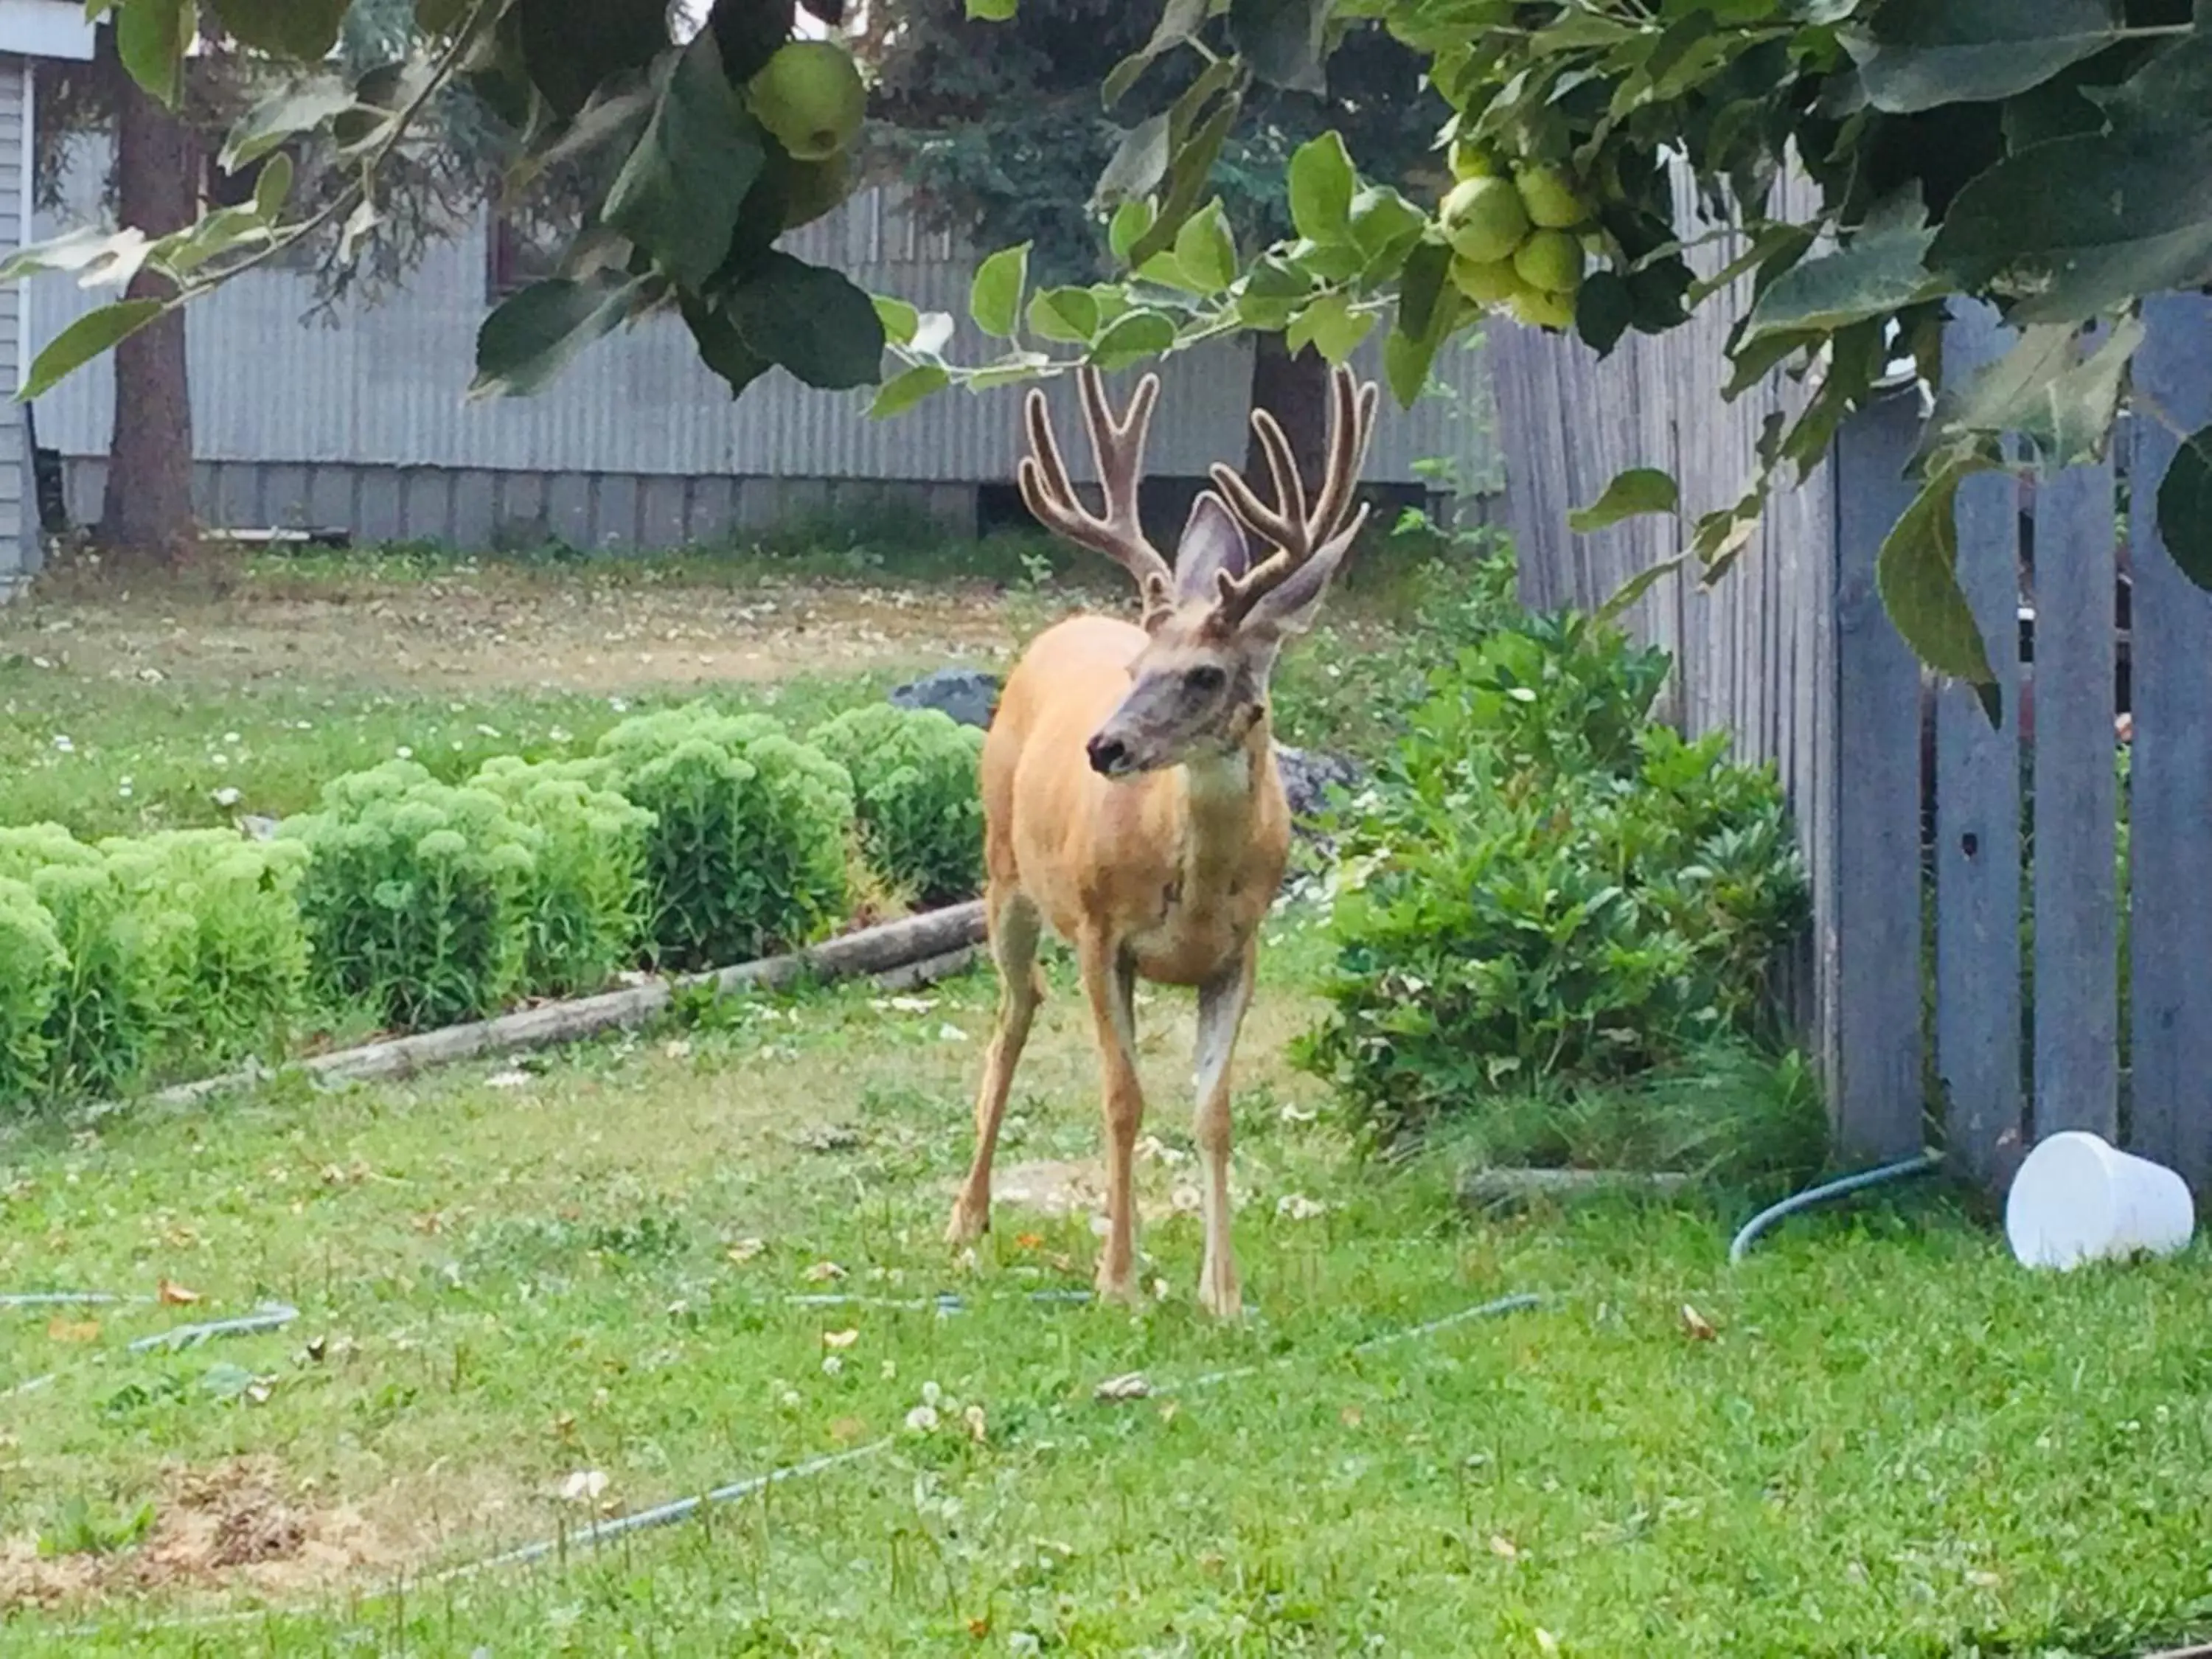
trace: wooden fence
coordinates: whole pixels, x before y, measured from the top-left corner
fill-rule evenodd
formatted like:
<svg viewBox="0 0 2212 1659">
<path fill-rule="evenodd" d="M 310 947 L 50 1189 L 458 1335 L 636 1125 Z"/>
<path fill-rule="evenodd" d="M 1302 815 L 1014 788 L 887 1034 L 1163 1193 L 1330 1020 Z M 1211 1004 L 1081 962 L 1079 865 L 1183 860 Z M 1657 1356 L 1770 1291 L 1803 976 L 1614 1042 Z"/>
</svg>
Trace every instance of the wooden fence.
<svg viewBox="0 0 2212 1659">
<path fill-rule="evenodd" d="M 1876 550 L 1914 489 L 1901 471 L 1920 434 L 1924 398 L 1911 382 L 1846 425 L 1820 474 L 1778 496 L 1737 567 L 1710 590 L 1669 577 L 1628 614 L 1633 630 L 1675 653 L 1673 714 L 1691 730 L 1730 729 L 1742 754 L 1778 763 L 1813 877 L 1814 921 L 1793 987 L 1808 1042 L 1820 1055 L 1844 1155 L 1870 1160 L 1943 1145 L 1955 1167 L 2001 1188 L 2033 1139 L 2059 1127 L 2088 1128 L 2182 1170 L 2199 1192 L 2212 1189 L 2212 598 L 2185 579 L 2159 540 L 2153 502 L 2182 433 L 2212 422 L 2212 301 L 2172 295 L 2151 303 L 2135 372 L 2140 406 L 2107 459 L 2027 485 L 1995 473 L 1969 480 L 1958 500 L 1959 571 L 2002 681 L 2005 720 L 1992 729 L 1967 689 L 1930 683 L 1886 617 L 1875 584 Z M 1492 340 L 1510 520 L 1531 603 L 1596 605 L 1636 571 L 1678 550 L 1682 526 L 1657 517 L 1576 538 L 1564 520 L 1625 465 L 1666 465 L 1683 482 L 1685 519 L 1741 493 L 1760 423 L 1796 390 L 1777 379 L 1729 406 L 1718 396 L 1725 315 L 1626 347 L 1602 364 L 1579 345 L 1513 329 Z M 1993 316 L 1957 317 L 1946 335 L 1946 374 L 1953 383 L 2006 344 Z M 2118 673 L 2117 566 L 2131 574 L 2126 675 Z M 2033 605 L 2032 655 L 2023 659 L 2021 617 Z M 2123 790 L 2118 732 L 2131 724 Z"/>
</svg>

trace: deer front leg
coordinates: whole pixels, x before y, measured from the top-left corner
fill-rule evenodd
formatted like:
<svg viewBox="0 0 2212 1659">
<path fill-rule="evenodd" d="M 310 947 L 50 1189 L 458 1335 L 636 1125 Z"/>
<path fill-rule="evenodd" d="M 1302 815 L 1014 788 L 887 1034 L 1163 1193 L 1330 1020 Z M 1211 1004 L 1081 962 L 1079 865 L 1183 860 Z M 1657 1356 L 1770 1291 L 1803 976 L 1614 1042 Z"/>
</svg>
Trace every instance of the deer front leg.
<svg viewBox="0 0 2212 1659">
<path fill-rule="evenodd" d="M 1036 960 L 1042 922 L 1032 903 L 1018 892 L 990 894 L 987 908 L 992 954 L 1001 982 L 994 1031 L 987 1056 L 975 1109 L 975 1144 L 970 1170 L 956 1200 L 947 1231 L 948 1242 L 957 1245 L 970 1242 L 988 1230 L 993 1162 L 1012 1079 L 1043 993 Z"/>
<path fill-rule="evenodd" d="M 1231 1139 L 1231 1061 L 1255 981 L 1255 951 L 1248 946 L 1237 964 L 1200 989 L 1195 1059 L 1196 1107 L 1194 1130 L 1205 1184 L 1202 1192 L 1204 1246 L 1199 1290 L 1200 1304 L 1207 1313 L 1231 1318 L 1241 1312 L 1241 1295 L 1231 1239 L 1229 1170 Z"/>
<path fill-rule="evenodd" d="M 1144 1109 L 1135 1060 L 1136 1047 L 1133 1018 L 1134 972 L 1112 940 L 1093 937 L 1079 943 L 1080 973 L 1093 1015 L 1101 1067 L 1105 1138 L 1109 1231 L 1096 1276 L 1100 1297 L 1127 1301 L 1134 1298 L 1133 1149 Z"/>
</svg>

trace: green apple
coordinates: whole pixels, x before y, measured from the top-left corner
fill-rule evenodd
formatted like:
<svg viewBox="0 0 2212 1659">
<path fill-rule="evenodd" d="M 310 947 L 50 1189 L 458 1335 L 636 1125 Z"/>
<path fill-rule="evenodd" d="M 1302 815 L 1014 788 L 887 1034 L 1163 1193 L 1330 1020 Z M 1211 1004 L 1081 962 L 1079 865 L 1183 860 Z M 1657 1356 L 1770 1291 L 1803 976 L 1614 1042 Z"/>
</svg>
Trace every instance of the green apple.
<svg viewBox="0 0 2212 1659">
<path fill-rule="evenodd" d="M 1438 213 L 1447 237 L 1456 253 L 1474 263 L 1490 263 L 1510 258 L 1531 228 L 1518 193 L 1510 180 L 1492 176 L 1463 180 L 1444 197 Z"/>
<path fill-rule="evenodd" d="M 793 40 L 781 46 L 748 84 L 748 104 L 753 114 L 796 161 L 820 161 L 846 149 L 859 134 L 866 111 L 866 88 L 853 58 L 840 44 L 826 40 Z"/>
</svg>

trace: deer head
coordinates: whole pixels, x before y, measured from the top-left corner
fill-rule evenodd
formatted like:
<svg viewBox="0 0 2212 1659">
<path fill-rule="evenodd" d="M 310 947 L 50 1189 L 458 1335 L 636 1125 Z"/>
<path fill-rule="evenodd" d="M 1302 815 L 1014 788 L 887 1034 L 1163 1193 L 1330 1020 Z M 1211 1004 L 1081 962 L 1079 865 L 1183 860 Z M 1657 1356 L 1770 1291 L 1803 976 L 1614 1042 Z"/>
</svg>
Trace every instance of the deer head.
<svg viewBox="0 0 2212 1659">
<path fill-rule="evenodd" d="M 1114 414 L 1095 368 L 1077 371 L 1083 412 L 1101 480 L 1103 512 L 1091 514 L 1075 495 L 1040 392 L 1030 392 L 1025 410 L 1030 451 L 1019 462 L 1018 483 L 1030 511 L 1049 529 L 1124 566 L 1139 586 L 1148 644 L 1132 665 L 1130 691 L 1086 745 L 1092 768 L 1110 777 L 1153 771 L 1240 749 L 1267 717 L 1269 677 L 1283 640 L 1308 628 L 1368 514 L 1352 500 L 1371 434 L 1378 390 L 1340 365 L 1333 373 L 1327 471 L 1310 502 L 1287 439 L 1270 413 L 1255 409 L 1250 416 L 1268 464 L 1275 501 L 1266 504 L 1238 473 L 1218 463 L 1209 470 L 1215 487 L 1198 495 L 1170 564 L 1145 538 L 1136 509 L 1143 450 L 1160 385 L 1156 375 L 1145 376 L 1121 416 Z M 1270 550 L 1255 564 L 1248 530 Z"/>
</svg>

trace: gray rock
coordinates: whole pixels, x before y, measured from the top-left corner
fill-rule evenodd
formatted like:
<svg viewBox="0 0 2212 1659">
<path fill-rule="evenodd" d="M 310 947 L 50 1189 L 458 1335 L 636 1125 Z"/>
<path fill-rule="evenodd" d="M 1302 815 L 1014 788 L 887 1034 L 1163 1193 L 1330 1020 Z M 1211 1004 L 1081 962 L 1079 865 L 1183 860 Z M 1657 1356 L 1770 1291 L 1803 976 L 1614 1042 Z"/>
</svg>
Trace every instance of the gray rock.
<svg viewBox="0 0 2212 1659">
<path fill-rule="evenodd" d="M 997 677 L 979 670 L 949 668 L 936 671 L 917 680 L 893 688 L 888 698 L 896 707 L 913 709 L 935 708 L 962 724 L 979 728 L 988 727 L 1001 684 Z"/>
<path fill-rule="evenodd" d="M 1362 767 L 1347 757 L 1276 744 L 1276 760 L 1294 819 L 1310 819 L 1327 805 L 1332 787 L 1356 788 L 1364 775 Z"/>
</svg>

